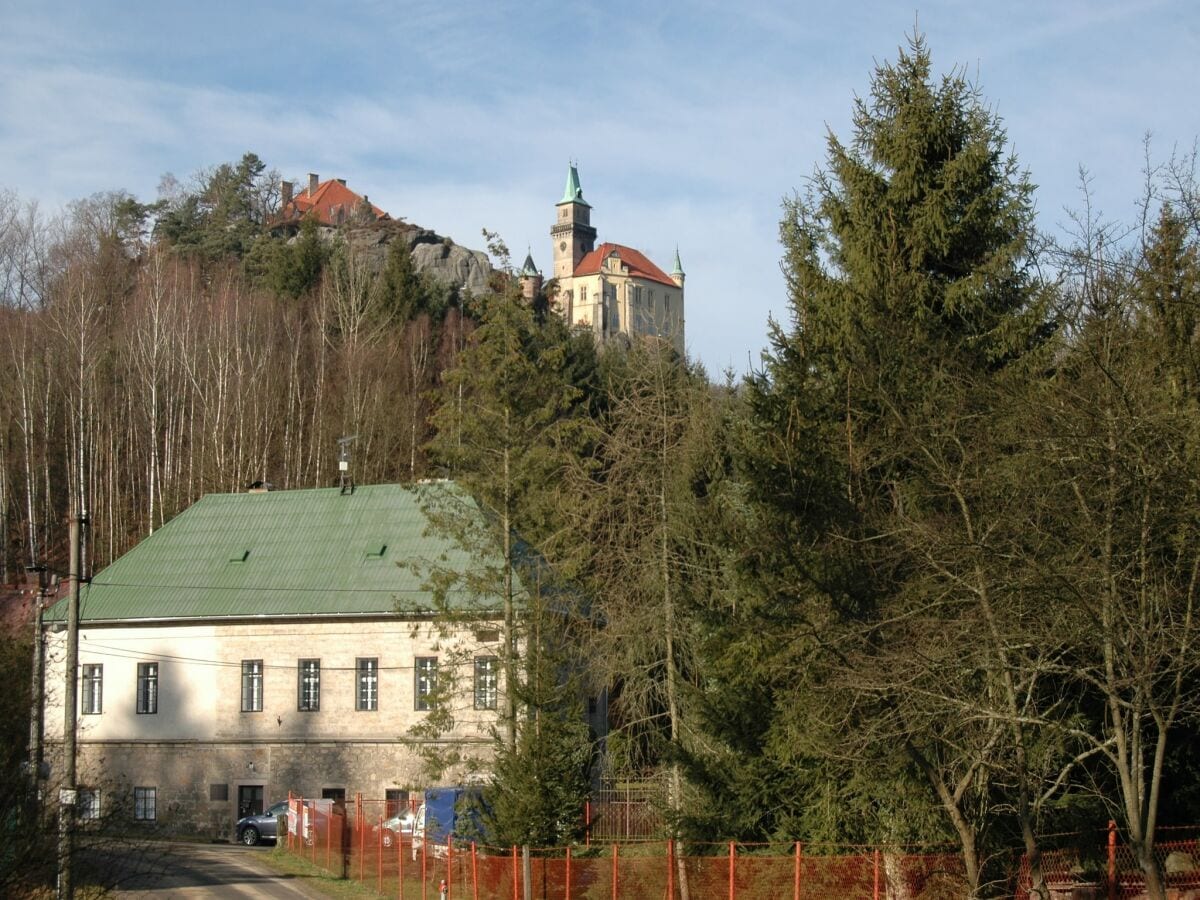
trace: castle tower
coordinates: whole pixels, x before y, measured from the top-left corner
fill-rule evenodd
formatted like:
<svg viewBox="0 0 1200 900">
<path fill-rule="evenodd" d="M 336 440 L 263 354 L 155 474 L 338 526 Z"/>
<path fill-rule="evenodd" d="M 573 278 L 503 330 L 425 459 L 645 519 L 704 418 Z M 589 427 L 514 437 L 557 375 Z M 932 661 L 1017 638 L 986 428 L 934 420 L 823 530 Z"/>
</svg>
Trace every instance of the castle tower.
<svg viewBox="0 0 1200 900">
<path fill-rule="evenodd" d="M 543 284 L 543 277 L 534 264 L 530 250 L 527 254 L 526 259 L 519 274 L 519 281 L 523 297 L 527 303 L 533 303 L 540 292 Z"/>
<path fill-rule="evenodd" d="M 678 245 L 675 251 L 674 266 L 671 275 L 672 280 L 682 289 L 684 288 L 685 274 L 682 268 L 679 254 Z"/>
<path fill-rule="evenodd" d="M 567 182 L 563 197 L 556 206 L 556 221 L 551 230 L 553 245 L 553 274 L 556 279 L 571 278 L 575 270 L 583 256 L 594 249 L 597 231 L 590 223 L 590 206 L 583 198 L 576 166 L 572 164 L 569 168 Z"/>
</svg>

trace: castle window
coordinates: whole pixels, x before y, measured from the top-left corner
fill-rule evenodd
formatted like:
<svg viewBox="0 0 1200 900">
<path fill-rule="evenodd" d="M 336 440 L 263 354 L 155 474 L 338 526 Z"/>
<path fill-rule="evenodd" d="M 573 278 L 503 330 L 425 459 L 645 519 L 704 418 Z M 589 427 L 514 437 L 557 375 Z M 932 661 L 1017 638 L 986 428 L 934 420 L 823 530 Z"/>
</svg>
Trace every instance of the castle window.
<svg viewBox="0 0 1200 900">
<path fill-rule="evenodd" d="M 579 289 L 579 298 L 582 303 L 587 301 L 587 289 L 585 285 L 581 285 Z"/>
</svg>

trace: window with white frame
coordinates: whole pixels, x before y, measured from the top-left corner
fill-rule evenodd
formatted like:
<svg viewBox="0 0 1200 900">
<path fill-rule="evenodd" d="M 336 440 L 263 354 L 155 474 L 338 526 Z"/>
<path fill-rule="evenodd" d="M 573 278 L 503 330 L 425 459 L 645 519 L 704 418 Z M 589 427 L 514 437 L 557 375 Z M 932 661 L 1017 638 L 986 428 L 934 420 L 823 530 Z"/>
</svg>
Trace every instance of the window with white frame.
<svg viewBox="0 0 1200 900">
<path fill-rule="evenodd" d="M 77 813 L 80 821 L 92 821 L 99 820 L 101 814 L 100 793 L 99 789 L 80 787 L 77 791 Z"/>
<path fill-rule="evenodd" d="M 320 659 L 301 659 L 298 666 L 298 711 L 319 711 L 320 703 Z"/>
<path fill-rule="evenodd" d="M 260 658 L 255 660 L 243 660 L 241 664 L 241 712 L 261 712 L 263 708 L 263 662 Z"/>
<path fill-rule="evenodd" d="M 134 787 L 134 819 L 138 821 L 156 821 L 156 787 Z"/>
<path fill-rule="evenodd" d="M 157 714 L 158 708 L 159 671 L 158 663 L 154 662 L 139 663 L 137 667 L 137 714 Z"/>
<path fill-rule="evenodd" d="M 103 664 L 84 664 L 81 668 L 82 687 L 81 696 L 81 715 L 98 715 L 102 713 Z"/>
<path fill-rule="evenodd" d="M 429 711 L 436 708 L 436 698 L 437 670 L 438 662 L 437 657 L 418 657 L 415 661 L 415 708 L 419 711 Z"/>
<path fill-rule="evenodd" d="M 498 685 L 498 659 L 493 656 L 481 656 L 474 659 L 474 708 L 480 710 L 489 710 L 497 708 Z"/>
<path fill-rule="evenodd" d="M 357 684 L 356 709 L 360 711 L 373 711 L 378 709 L 378 658 L 359 658 L 356 665 L 357 671 Z"/>
</svg>

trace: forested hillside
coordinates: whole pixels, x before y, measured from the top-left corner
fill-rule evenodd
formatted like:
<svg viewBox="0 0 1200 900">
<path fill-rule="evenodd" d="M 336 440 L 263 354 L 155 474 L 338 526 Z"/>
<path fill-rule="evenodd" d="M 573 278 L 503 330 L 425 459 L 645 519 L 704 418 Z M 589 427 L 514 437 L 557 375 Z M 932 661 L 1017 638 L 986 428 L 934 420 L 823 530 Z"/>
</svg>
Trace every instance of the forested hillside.
<svg viewBox="0 0 1200 900">
<path fill-rule="evenodd" d="M 240 490 L 258 479 L 282 488 L 328 485 L 336 478 L 337 437 L 355 434 L 355 476 L 362 481 L 410 480 L 425 473 L 430 390 L 470 333 L 463 305 L 488 282 L 486 258 L 403 221 L 352 223 L 334 231 L 307 223 L 296 236 L 272 235 L 267 227 L 278 206 L 278 175 L 251 154 L 199 175 L 191 190 L 167 183 L 164 198 L 148 205 L 122 193 L 101 194 L 72 204 L 64 214 L 50 217 L 12 193 L 0 195 L 0 398 L 0 583 L 17 579 L 25 566 L 61 556 L 66 505 L 84 484 L 91 523 L 87 555 L 93 568 L 103 565 L 206 492 Z M 468 286 L 441 262 L 450 258 L 472 278 Z"/>
</svg>

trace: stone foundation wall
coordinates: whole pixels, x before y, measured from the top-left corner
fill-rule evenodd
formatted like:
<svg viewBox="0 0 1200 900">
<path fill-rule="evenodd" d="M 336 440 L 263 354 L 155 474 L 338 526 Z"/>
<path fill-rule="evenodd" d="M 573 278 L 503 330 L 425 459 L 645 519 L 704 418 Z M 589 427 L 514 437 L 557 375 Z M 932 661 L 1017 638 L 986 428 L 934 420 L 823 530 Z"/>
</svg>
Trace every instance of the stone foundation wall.
<svg viewBox="0 0 1200 900">
<path fill-rule="evenodd" d="M 78 784 L 100 790 L 102 814 L 162 834 L 214 840 L 233 840 L 238 813 L 238 787 L 262 786 L 264 808 L 287 797 L 289 791 L 301 796 L 320 798 L 323 791 L 341 789 L 350 803 L 361 792 L 371 819 L 382 811 L 386 790 L 418 790 L 430 785 L 421 753 L 422 747 L 394 742 L 316 742 L 271 743 L 189 742 L 124 742 L 80 743 L 78 759 Z M 491 756 L 491 743 L 482 741 L 471 745 L 456 744 L 454 749 L 468 759 L 438 778 L 437 784 L 456 784 L 470 771 L 485 767 Z M 155 787 L 157 816 L 154 822 L 135 821 L 133 813 L 133 788 Z"/>
</svg>

